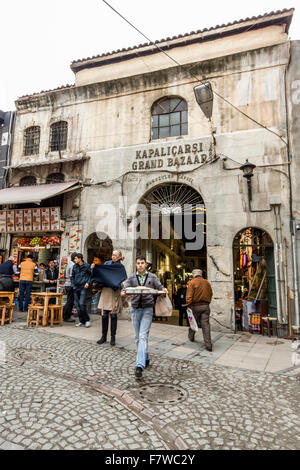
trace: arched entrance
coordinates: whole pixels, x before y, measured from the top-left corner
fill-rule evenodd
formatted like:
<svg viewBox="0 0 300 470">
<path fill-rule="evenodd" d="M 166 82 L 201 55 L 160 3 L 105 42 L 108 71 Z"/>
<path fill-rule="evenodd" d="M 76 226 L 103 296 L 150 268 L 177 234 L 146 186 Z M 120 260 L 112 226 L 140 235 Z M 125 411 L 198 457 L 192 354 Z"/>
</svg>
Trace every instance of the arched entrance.
<svg viewBox="0 0 300 470">
<path fill-rule="evenodd" d="M 185 184 L 172 182 L 157 186 L 149 191 L 141 198 L 140 203 L 146 206 L 148 215 L 148 239 L 137 239 L 137 255 L 144 255 L 150 267 L 149 269 L 157 275 L 169 292 L 169 296 L 173 303 L 174 309 L 178 309 L 177 291 L 185 282 L 192 277 L 192 269 L 197 268 L 202 269 L 206 278 L 207 266 L 206 233 L 206 211 L 202 197 L 196 190 Z M 153 220 L 158 225 L 153 230 Z"/>
<path fill-rule="evenodd" d="M 274 257 L 274 249 L 272 240 L 267 232 L 255 227 L 249 227 L 242 230 L 234 237 L 233 246 L 234 276 L 235 318 L 236 330 L 247 331 L 254 333 L 261 333 L 261 317 L 266 316 L 277 317 L 276 287 Z"/>
<path fill-rule="evenodd" d="M 87 237 L 85 245 L 87 254 L 87 262 L 91 264 L 93 262 L 102 264 L 106 261 L 110 260 L 112 255 L 113 247 L 111 239 L 107 236 L 102 238 L 98 238 L 97 233 L 92 233 Z"/>
</svg>

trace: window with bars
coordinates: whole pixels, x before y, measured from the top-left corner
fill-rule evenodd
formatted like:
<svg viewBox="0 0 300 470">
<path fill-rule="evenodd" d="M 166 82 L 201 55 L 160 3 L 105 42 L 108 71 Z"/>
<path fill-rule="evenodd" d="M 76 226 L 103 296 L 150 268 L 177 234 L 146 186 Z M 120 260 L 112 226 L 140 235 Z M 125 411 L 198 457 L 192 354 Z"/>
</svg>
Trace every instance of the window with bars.
<svg viewBox="0 0 300 470">
<path fill-rule="evenodd" d="M 67 142 L 68 124 L 66 121 L 60 121 L 55 123 L 54 122 L 51 126 L 50 139 L 50 150 L 53 151 L 65 150 L 67 146 Z"/>
<path fill-rule="evenodd" d="M 184 99 L 177 97 L 165 97 L 153 104 L 152 111 L 152 140 L 157 139 L 175 136 L 188 135 L 188 123 L 187 104 Z"/>
<path fill-rule="evenodd" d="M 64 181 L 64 174 L 60 173 L 53 173 L 49 175 L 48 175 L 46 180 L 46 184 L 57 183 L 65 182 Z"/>
<path fill-rule="evenodd" d="M 34 176 L 28 175 L 30 176 L 26 176 L 22 178 L 21 179 L 19 185 L 20 186 L 31 186 L 36 184 L 36 177 Z"/>
<path fill-rule="evenodd" d="M 25 131 L 25 143 L 24 154 L 25 156 L 34 155 L 39 153 L 40 135 L 40 127 L 38 126 L 34 126 L 27 128 Z"/>
</svg>

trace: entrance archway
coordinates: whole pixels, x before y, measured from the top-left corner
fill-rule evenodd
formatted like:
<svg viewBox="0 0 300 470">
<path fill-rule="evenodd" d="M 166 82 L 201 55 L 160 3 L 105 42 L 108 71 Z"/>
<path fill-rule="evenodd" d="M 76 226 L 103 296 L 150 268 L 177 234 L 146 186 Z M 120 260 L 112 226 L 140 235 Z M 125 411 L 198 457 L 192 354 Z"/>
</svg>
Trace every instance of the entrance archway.
<svg viewBox="0 0 300 470">
<path fill-rule="evenodd" d="M 236 330 L 247 331 L 254 333 L 261 333 L 261 318 L 268 315 L 271 317 L 277 317 L 276 284 L 275 277 L 274 248 L 272 240 L 267 232 L 255 227 L 249 227 L 238 232 L 234 238 L 233 245 L 234 275 L 235 319 Z"/>
<path fill-rule="evenodd" d="M 91 264 L 93 262 L 101 264 L 111 259 L 113 248 L 112 240 L 108 237 L 99 238 L 96 233 L 91 233 L 87 238 L 85 243 L 87 255 L 87 262 Z"/>
<path fill-rule="evenodd" d="M 157 186 L 148 191 L 138 202 L 146 206 L 148 214 L 148 239 L 138 239 L 136 245 L 137 253 L 145 256 L 149 266 L 149 270 L 155 273 L 163 284 L 168 289 L 170 298 L 173 302 L 174 309 L 178 309 L 179 305 L 177 296 L 178 290 L 184 283 L 192 277 L 192 269 L 197 268 L 202 269 L 205 277 L 207 270 L 206 229 L 206 211 L 202 197 L 196 190 L 185 184 L 172 182 Z M 159 229 L 153 238 L 153 220 L 156 216 Z M 164 228 L 169 223 L 170 229 L 168 238 Z M 194 239 L 191 234 L 195 234 Z"/>
</svg>

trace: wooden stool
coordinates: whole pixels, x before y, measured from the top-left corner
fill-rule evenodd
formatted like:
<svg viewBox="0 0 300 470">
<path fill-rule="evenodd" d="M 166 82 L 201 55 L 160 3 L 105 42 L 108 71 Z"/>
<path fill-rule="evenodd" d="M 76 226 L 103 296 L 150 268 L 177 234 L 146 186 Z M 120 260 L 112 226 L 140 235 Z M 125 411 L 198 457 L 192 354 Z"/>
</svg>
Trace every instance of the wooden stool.
<svg viewBox="0 0 300 470">
<path fill-rule="evenodd" d="M 27 328 L 28 326 L 33 324 L 37 327 L 36 328 L 39 326 L 40 318 L 40 313 L 44 314 L 43 313 L 44 309 L 44 306 L 38 305 L 34 305 L 30 304 L 28 308 L 27 323 Z"/>
<path fill-rule="evenodd" d="M 55 324 L 59 324 L 61 327 L 63 324 L 63 306 L 61 305 L 49 305 L 48 308 L 50 312 L 50 327 L 53 327 L 54 325 Z"/>
<path fill-rule="evenodd" d="M 277 338 L 278 336 L 278 330 L 277 319 L 278 318 L 274 317 L 265 316 L 261 318 L 261 332 L 263 336 L 266 331 L 268 335 L 269 336 L 273 336 L 273 331 L 275 331 Z M 275 322 L 275 326 L 272 325 L 272 322 Z"/>
</svg>

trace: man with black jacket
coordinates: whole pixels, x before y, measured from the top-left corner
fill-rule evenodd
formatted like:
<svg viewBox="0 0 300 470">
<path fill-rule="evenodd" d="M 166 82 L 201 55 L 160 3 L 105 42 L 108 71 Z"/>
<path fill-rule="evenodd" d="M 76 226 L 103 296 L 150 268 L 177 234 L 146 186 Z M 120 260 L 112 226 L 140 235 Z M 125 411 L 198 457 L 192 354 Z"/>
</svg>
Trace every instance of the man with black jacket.
<svg viewBox="0 0 300 470">
<path fill-rule="evenodd" d="M 90 265 L 83 261 L 83 255 L 78 252 L 74 258 L 74 266 L 72 272 L 71 281 L 71 285 L 74 290 L 74 299 L 75 303 L 79 316 L 79 322 L 75 326 L 79 327 L 84 326 L 89 328 L 91 324 L 89 316 L 87 312 L 86 301 L 86 295 L 89 284 L 91 280 L 91 270 Z"/>
<path fill-rule="evenodd" d="M 131 302 L 132 312 L 132 320 L 137 348 L 137 353 L 135 375 L 140 378 L 144 369 L 149 365 L 148 345 L 148 341 L 153 315 L 153 309 L 155 301 L 155 297 L 152 295 L 142 294 L 132 295 Z M 166 294 L 168 291 L 163 286 L 155 274 L 146 271 L 146 259 L 142 256 L 136 258 L 136 273 L 131 275 L 125 282 L 123 291 L 121 293 L 122 296 L 126 295 L 125 290 L 129 287 L 143 286 L 159 290 L 163 290 Z"/>
</svg>

